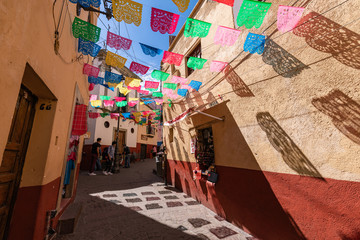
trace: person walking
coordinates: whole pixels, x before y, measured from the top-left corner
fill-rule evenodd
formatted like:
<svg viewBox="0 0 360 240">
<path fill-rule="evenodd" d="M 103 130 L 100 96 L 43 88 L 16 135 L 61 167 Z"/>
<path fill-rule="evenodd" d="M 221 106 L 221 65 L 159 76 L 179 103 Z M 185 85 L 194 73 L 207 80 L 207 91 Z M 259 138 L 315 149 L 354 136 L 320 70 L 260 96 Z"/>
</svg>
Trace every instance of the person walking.
<svg viewBox="0 0 360 240">
<path fill-rule="evenodd" d="M 113 166 L 115 150 L 117 141 L 113 141 L 111 147 L 110 145 L 107 149 L 106 158 L 106 167 L 104 171 L 102 172 L 106 175 L 114 175 L 111 172 L 112 166 Z"/>
<path fill-rule="evenodd" d="M 123 146 L 124 146 L 124 150 L 123 153 L 125 157 L 125 164 L 124 168 L 130 168 L 130 151 L 128 145 L 127 147 L 125 143 Z"/>
<path fill-rule="evenodd" d="M 97 140 L 94 144 L 93 142 L 91 153 L 91 160 L 90 164 L 89 175 L 92 176 L 97 175 L 94 172 L 96 161 L 100 158 L 101 154 L 100 155 L 101 144 L 100 144 L 102 139 L 101 138 L 97 138 Z"/>
<path fill-rule="evenodd" d="M 155 145 L 152 150 L 152 157 L 155 158 L 156 158 L 157 152 L 157 148 Z"/>
</svg>

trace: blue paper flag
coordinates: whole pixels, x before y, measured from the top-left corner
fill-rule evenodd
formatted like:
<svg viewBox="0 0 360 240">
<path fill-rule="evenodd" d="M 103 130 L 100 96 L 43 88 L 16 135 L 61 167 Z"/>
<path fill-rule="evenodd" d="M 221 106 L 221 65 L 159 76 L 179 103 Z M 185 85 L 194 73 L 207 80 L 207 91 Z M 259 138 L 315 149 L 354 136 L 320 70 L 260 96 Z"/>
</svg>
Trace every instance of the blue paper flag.
<svg viewBox="0 0 360 240">
<path fill-rule="evenodd" d="M 91 55 L 92 57 L 96 57 L 98 54 L 101 48 L 100 46 L 90 41 L 84 40 L 81 38 L 79 38 L 78 43 L 78 52 L 80 52 L 84 54 L 85 55 Z"/>
<path fill-rule="evenodd" d="M 155 102 L 155 100 L 150 100 L 152 101 L 144 101 L 144 104 L 149 104 Z"/>
<path fill-rule="evenodd" d="M 97 8 L 100 7 L 100 0 L 68 0 L 72 3 L 78 3 L 83 6 L 86 7 L 90 7 L 91 4 L 92 6 Z"/>
<path fill-rule="evenodd" d="M 121 113 L 122 116 L 127 119 L 131 119 L 130 118 L 131 113 Z"/>
<path fill-rule="evenodd" d="M 104 78 L 98 77 L 88 76 L 88 81 L 89 83 L 98 84 L 104 84 Z"/>
<path fill-rule="evenodd" d="M 198 91 L 200 87 L 202 84 L 203 83 L 198 81 L 192 80 L 191 81 L 189 84 L 189 86 L 197 91 Z"/>
<path fill-rule="evenodd" d="M 248 33 L 246 40 L 244 44 L 244 50 L 245 52 L 249 52 L 252 54 L 257 53 L 261 55 L 263 53 L 265 44 L 265 36 L 251 33 Z"/>
<path fill-rule="evenodd" d="M 114 88 L 112 87 L 110 87 L 106 84 L 100 84 L 103 86 L 111 90 L 112 91 L 114 91 Z"/>
<path fill-rule="evenodd" d="M 187 89 L 178 89 L 177 94 L 181 96 L 185 97 L 188 91 Z"/>
<path fill-rule="evenodd" d="M 105 71 L 105 82 L 114 83 L 120 83 L 122 79 L 122 75 L 120 75 L 107 71 Z"/>
<path fill-rule="evenodd" d="M 155 57 L 156 55 L 160 55 L 163 51 L 159 49 L 153 47 L 140 43 L 140 45 L 145 55 L 150 55 L 151 57 Z"/>
<path fill-rule="evenodd" d="M 141 99 L 146 101 L 151 100 L 153 99 L 151 98 L 141 98 Z"/>
</svg>

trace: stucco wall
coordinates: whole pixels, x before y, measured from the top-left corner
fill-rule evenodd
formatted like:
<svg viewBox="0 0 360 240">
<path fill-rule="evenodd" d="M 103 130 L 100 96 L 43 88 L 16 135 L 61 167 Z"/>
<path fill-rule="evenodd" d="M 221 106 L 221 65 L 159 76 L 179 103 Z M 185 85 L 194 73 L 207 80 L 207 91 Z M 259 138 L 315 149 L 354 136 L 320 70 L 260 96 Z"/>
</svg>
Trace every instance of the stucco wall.
<svg viewBox="0 0 360 240">
<path fill-rule="evenodd" d="M 146 131 L 147 127 L 145 124 L 144 126 L 138 125 L 137 142 L 141 144 L 155 145 L 155 146 L 157 145 L 157 141 L 159 137 L 158 136 L 159 133 L 156 128 L 155 133 L 156 134 L 152 136 L 154 137 L 147 137 L 147 140 L 145 140 L 141 139 L 141 136 L 144 135 L 148 135 Z M 145 105 L 140 105 L 140 111 L 147 111 L 152 110 L 152 109 Z"/>
<path fill-rule="evenodd" d="M 185 168 L 183 164 L 172 163 L 173 160 L 195 162 L 194 154 L 190 154 L 190 137 L 195 135 L 194 127 L 210 124 L 214 132 L 215 164 L 226 177 L 219 175 L 219 189 L 197 183 L 189 185 L 197 190 L 191 194 L 197 196 L 215 211 L 260 237 L 266 239 L 266 230 L 271 239 L 281 239 L 276 231 L 288 228 L 280 224 L 286 210 L 292 223 L 309 239 L 335 239 L 340 236 L 356 236 L 356 222 L 353 213 L 358 205 L 358 200 L 346 197 L 349 189 L 359 189 L 360 173 L 360 131 L 359 124 L 360 82 L 358 76 L 360 65 L 358 58 L 360 21 L 358 19 L 360 2 L 297 1 L 296 6 L 306 7 L 302 17 L 309 17 L 311 12 L 325 13 L 306 28 L 300 28 L 292 32 L 282 33 L 277 30 L 276 21 L 278 5 L 289 5 L 284 1 L 273 1 L 260 29 L 240 27 L 241 35 L 233 46 L 220 46 L 212 43 L 218 25 L 234 27 L 232 7 L 205 0 L 193 18 L 213 23 L 207 38 L 185 38 L 181 32 L 168 51 L 188 55 L 198 40 L 202 43 L 202 58 L 209 59 L 202 70 L 197 70 L 187 77 L 185 59 L 177 69 L 182 77 L 203 82 L 199 92 L 192 92 L 185 98 L 175 100 L 171 109 L 164 104 L 165 120 L 173 119 L 190 107 L 206 105 L 202 110 L 218 117 L 224 117 L 224 121 L 218 121 L 196 114 L 174 126 L 174 142 L 169 142 L 169 127 L 164 127 L 164 133 L 173 184 L 178 178 L 182 187 L 189 186 L 183 179 L 191 180 L 191 167 Z M 263 55 L 243 53 L 243 46 L 248 32 L 266 35 L 278 45 L 266 59 Z M 268 211 L 266 204 L 261 198 L 269 196 L 276 205 L 281 204 L 284 209 L 272 217 L 280 223 L 270 229 L 265 229 L 271 218 L 258 219 L 254 225 L 250 221 L 257 219 L 256 215 Z M 209 68 L 212 60 L 230 62 L 231 69 L 220 73 L 212 73 Z M 240 198 L 249 198 L 256 207 L 244 216 L 239 213 L 235 218 L 234 213 L 253 206 L 249 203 L 237 204 Z M 171 68 L 167 63 L 162 68 L 170 74 Z M 222 204 L 230 204 L 225 213 L 221 210 Z M 205 111 L 214 100 L 219 104 Z M 338 215 L 329 212 L 333 205 L 337 210 Z M 257 182 L 252 190 L 245 187 Z M 295 62 L 299 69 L 291 69 Z M 237 178 L 236 173 L 248 177 Z M 287 236 L 292 237 L 292 229 Z M 338 189 L 336 193 L 330 189 Z M 243 197 L 239 189 L 243 190 Z"/>
</svg>

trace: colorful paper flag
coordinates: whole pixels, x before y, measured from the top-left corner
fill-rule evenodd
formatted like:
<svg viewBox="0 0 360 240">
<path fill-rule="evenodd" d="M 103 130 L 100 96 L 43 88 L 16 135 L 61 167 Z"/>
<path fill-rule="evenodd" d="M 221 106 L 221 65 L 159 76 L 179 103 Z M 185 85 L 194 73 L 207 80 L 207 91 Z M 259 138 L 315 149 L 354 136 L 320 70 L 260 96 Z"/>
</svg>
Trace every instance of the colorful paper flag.
<svg viewBox="0 0 360 240">
<path fill-rule="evenodd" d="M 159 9 L 155 8 L 152 8 L 151 19 L 151 29 L 155 32 L 159 31 L 162 35 L 166 33 L 171 34 L 175 32 L 179 18 L 179 15 Z"/>
<path fill-rule="evenodd" d="M 188 80 L 188 79 L 177 76 L 172 76 L 171 82 L 174 83 L 185 84 Z"/>
<path fill-rule="evenodd" d="M 184 34 L 185 37 L 198 37 L 203 38 L 207 36 L 211 27 L 211 23 L 206 22 L 190 18 L 187 18 L 185 25 Z"/>
<path fill-rule="evenodd" d="M 145 55 L 148 55 L 152 57 L 156 57 L 154 56 L 159 55 L 163 52 L 161 49 L 156 48 L 140 43 L 139 43 Z"/>
<path fill-rule="evenodd" d="M 152 74 L 151 72 L 151 77 L 157 80 L 164 81 L 166 81 L 170 74 L 157 70 L 153 70 Z"/>
<path fill-rule="evenodd" d="M 194 70 L 198 69 L 202 69 L 204 65 L 207 61 L 207 59 L 198 58 L 194 57 L 190 57 L 187 62 L 187 66 L 190 68 L 194 69 Z"/>
<path fill-rule="evenodd" d="M 72 28 L 73 36 L 76 38 L 81 38 L 95 43 L 99 40 L 101 29 L 101 28 L 75 17 L 74 22 L 73 20 Z"/>
<path fill-rule="evenodd" d="M 134 25 L 138 26 L 141 24 L 142 16 L 142 11 L 143 5 L 139 3 L 129 0 L 113 0 L 112 2 L 113 14 L 116 21 L 120 22 L 124 20 L 125 23 L 129 24 L 134 23 Z"/>
<path fill-rule="evenodd" d="M 161 60 L 165 63 L 174 64 L 177 66 L 180 66 L 183 58 L 185 56 L 183 55 L 171 52 L 165 51 L 164 52 L 163 59 Z"/>
<path fill-rule="evenodd" d="M 112 48 L 114 48 L 118 50 L 122 49 L 127 50 L 129 50 L 131 46 L 132 42 L 132 40 L 125 38 L 110 32 L 111 31 L 108 31 L 107 36 L 107 45 Z"/>
<path fill-rule="evenodd" d="M 218 44 L 224 46 L 226 45 L 229 46 L 235 45 L 234 44 L 240 35 L 241 31 L 235 29 L 222 26 L 218 26 L 215 36 L 214 41 L 215 44 Z"/>
<path fill-rule="evenodd" d="M 146 66 L 139 63 L 133 61 L 130 66 L 130 71 L 135 72 L 133 73 L 138 73 L 143 75 L 147 73 L 149 69 L 150 68 Z"/>
<path fill-rule="evenodd" d="M 218 61 L 213 60 L 210 66 L 210 71 L 213 72 L 220 72 L 224 69 L 227 64 L 226 62 Z"/>
<path fill-rule="evenodd" d="M 184 12 L 187 10 L 190 0 L 172 0 L 176 5 L 178 7 L 179 11 L 183 13 Z"/>
<path fill-rule="evenodd" d="M 93 57 L 96 57 L 98 54 L 101 48 L 100 46 L 90 41 L 84 40 L 83 39 L 79 37 L 78 46 L 78 52 L 82 53 L 84 55 L 89 55 Z"/>
<path fill-rule="evenodd" d="M 243 0 L 242 4 L 239 11 L 237 19 L 237 23 L 239 27 L 245 25 L 245 27 L 249 29 L 253 27 L 258 28 L 260 27 L 263 22 L 264 19 L 267 12 L 271 5 L 271 3 L 251 0 Z"/>
<path fill-rule="evenodd" d="M 105 61 L 107 65 L 120 68 L 120 69 L 123 68 L 127 60 L 126 58 L 121 57 L 121 56 L 116 54 L 109 51 L 107 51 L 106 57 Z"/>
<path fill-rule="evenodd" d="M 198 91 L 200 87 L 202 84 L 202 82 L 198 81 L 192 80 L 189 85 L 190 87 L 197 91 Z"/>
<path fill-rule="evenodd" d="M 181 96 L 185 97 L 188 91 L 187 89 L 178 89 L 177 94 Z"/>
<path fill-rule="evenodd" d="M 247 36 L 246 40 L 244 44 L 244 50 L 245 52 L 249 52 L 252 54 L 257 53 L 261 55 L 263 53 L 265 44 L 265 36 L 252 33 L 249 32 Z"/>
<path fill-rule="evenodd" d="M 163 87 L 166 88 L 175 90 L 177 88 L 177 84 L 173 83 L 164 83 Z"/>
<path fill-rule="evenodd" d="M 120 83 L 122 79 L 122 75 L 117 74 L 107 71 L 105 71 L 105 82 L 108 83 L 114 83 L 118 84 Z"/>
<path fill-rule="evenodd" d="M 277 15 L 277 26 L 279 30 L 280 31 L 284 33 L 290 31 L 295 28 L 297 24 L 300 20 L 303 13 L 305 9 L 301 7 L 296 7 L 279 5 Z"/>
<path fill-rule="evenodd" d="M 83 74 L 94 77 L 98 77 L 98 76 L 100 69 L 91 65 L 85 63 L 83 67 Z"/>
</svg>

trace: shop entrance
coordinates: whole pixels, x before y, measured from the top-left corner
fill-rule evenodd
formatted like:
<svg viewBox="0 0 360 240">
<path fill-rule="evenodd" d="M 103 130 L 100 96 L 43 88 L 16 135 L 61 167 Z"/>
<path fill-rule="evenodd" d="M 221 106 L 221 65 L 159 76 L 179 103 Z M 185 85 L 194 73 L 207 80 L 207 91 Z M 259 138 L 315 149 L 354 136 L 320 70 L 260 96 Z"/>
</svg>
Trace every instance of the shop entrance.
<svg viewBox="0 0 360 240">
<path fill-rule="evenodd" d="M 11 126 L 0 169 L 0 239 L 7 239 L 6 233 L 9 227 L 12 212 L 16 199 L 16 197 L 19 186 L 30 136 L 35 112 L 35 103 L 37 102 L 37 98 L 28 90 L 22 85 L 18 97 Z"/>
</svg>

